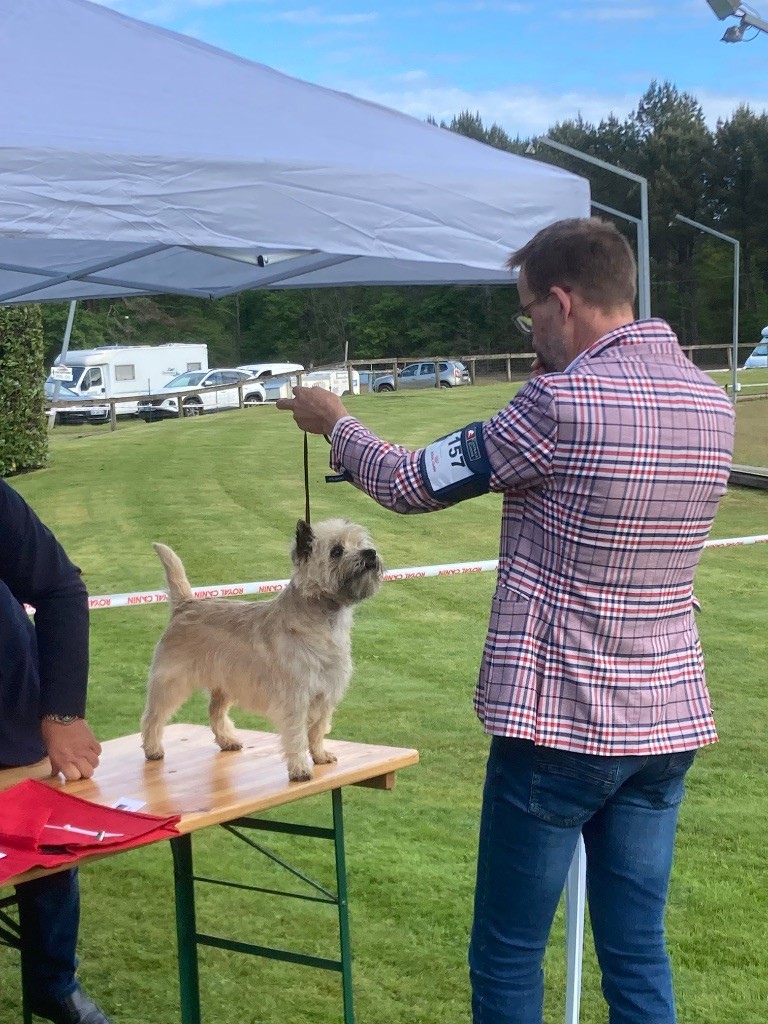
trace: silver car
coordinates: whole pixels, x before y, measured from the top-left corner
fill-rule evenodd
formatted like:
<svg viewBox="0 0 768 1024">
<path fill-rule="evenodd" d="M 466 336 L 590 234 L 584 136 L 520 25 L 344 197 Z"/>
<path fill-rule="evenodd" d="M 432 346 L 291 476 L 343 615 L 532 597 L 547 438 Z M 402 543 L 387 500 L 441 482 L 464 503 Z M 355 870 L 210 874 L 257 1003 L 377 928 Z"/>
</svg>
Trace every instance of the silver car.
<svg viewBox="0 0 768 1024">
<path fill-rule="evenodd" d="M 44 383 L 44 391 L 46 403 L 52 403 L 56 394 L 55 414 L 57 422 L 61 424 L 106 423 L 110 417 L 110 405 L 93 405 L 83 404 L 83 398 L 60 382 L 57 391 L 55 379 L 49 378 Z"/>
<path fill-rule="evenodd" d="M 405 366 L 403 370 L 399 371 L 397 379 L 397 389 L 409 389 L 435 388 L 436 384 L 435 375 L 435 361 L 422 361 Z M 471 384 L 471 379 L 468 371 L 462 362 L 455 360 L 453 361 L 440 361 L 439 366 L 439 387 L 444 388 Z M 373 388 L 374 392 L 393 392 L 395 388 L 392 373 L 378 378 L 374 381 Z"/>
</svg>

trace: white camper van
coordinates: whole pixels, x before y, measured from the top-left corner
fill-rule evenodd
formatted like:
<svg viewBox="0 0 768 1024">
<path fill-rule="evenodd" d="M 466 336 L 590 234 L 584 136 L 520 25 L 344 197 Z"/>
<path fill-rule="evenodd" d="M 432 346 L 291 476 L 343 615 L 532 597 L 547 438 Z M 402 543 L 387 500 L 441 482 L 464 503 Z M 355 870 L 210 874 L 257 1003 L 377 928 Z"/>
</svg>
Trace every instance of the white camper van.
<svg viewBox="0 0 768 1024">
<path fill-rule="evenodd" d="M 308 372 L 301 374 L 301 384 L 306 387 L 320 387 L 339 396 L 346 396 L 350 394 L 349 381 L 349 376 L 346 368 L 341 367 Z M 274 401 L 282 397 L 291 397 L 293 387 L 299 382 L 295 373 L 263 381 L 267 400 Z M 352 394 L 360 394 L 360 376 L 357 370 L 352 370 Z"/>
<path fill-rule="evenodd" d="M 80 396 L 90 398 L 120 398 L 124 396 L 136 396 L 136 402 L 119 402 L 116 406 L 116 415 L 136 415 L 138 398 L 160 388 L 178 374 L 191 370 L 208 370 L 207 344 L 193 343 L 172 343 L 155 346 L 135 346 L 121 345 L 69 351 L 66 355 L 65 365 L 72 374 L 71 380 L 64 378 L 61 370 L 57 370 L 56 377 L 64 382 L 68 388 Z M 56 357 L 55 367 L 60 366 L 60 357 Z"/>
</svg>

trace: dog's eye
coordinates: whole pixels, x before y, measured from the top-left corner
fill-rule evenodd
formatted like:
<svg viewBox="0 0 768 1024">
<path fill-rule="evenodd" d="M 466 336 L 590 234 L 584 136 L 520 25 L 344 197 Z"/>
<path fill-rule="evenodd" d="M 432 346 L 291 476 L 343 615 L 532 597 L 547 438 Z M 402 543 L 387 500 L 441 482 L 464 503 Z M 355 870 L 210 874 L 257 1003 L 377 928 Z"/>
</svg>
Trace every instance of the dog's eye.
<svg viewBox="0 0 768 1024">
<path fill-rule="evenodd" d="M 342 545 L 336 544 L 331 550 L 330 554 L 332 558 L 336 559 L 341 558 L 344 549 Z"/>
</svg>

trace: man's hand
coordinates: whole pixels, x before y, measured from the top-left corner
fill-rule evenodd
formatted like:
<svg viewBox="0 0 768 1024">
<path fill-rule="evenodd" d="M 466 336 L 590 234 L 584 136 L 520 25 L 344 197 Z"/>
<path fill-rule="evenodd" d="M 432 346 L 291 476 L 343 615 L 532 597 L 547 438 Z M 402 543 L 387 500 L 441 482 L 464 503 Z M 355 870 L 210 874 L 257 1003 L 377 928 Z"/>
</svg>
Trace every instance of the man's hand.
<svg viewBox="0 0 768 1024">
<path fill-rule="evenodd" d="M 331 392 L 319 387 L 296 386 L 292 390 L 294 399 L 279 399 L 276 404 L 278 409 L 292 410 L 295 421 L 300 429 L 310 433 L 330 436 L 337 421 L 348 413 L 339 398 Z"/>
<path fill-rule="evenodd" d="M 84 719 L 79 719 L 69 724 L 61 724 L 42 719 L 41 724 L 42 737 L 51 763 L 52 774 L 62 773 L 67 781 L 73 781 L 83 778 L 91 778 L 99 762 L 99 757 L 102 748 Z"/>
<path fill-rule="evenodd" d="M 532 379 L 540 375 L 544 374 L 546 370 L 541 361 L 538 355 L 537 355 L 532 362 L 530 370 L 530 378 Z"/>
</svg>

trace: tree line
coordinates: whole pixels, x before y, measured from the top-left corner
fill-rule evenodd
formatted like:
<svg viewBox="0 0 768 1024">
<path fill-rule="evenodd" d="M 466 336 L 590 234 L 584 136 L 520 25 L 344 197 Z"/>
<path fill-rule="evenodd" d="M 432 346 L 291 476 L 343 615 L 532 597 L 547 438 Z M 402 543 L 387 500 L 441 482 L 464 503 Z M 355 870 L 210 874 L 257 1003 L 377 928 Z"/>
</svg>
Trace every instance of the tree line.
<svg viewBox="0 0 768 1024">
<path fill-rule="evenodd" d="M 740 340 L 745 346 L 755 344 L 768 318 L 768 118 L 745 105 L 710 129 L 698 100 L 667 82 L 653 82 L 630 115 L 622 120 L 612 114 L 596 125 L 580 118 L 554 124 L 547 135 L 575 149 L 646 177 L 649 181 L 652 312 L 669 320 L 685 345 L 720 344 L 731 338 L 733 246 L 672 221 L 677 212 L 739 238 L 742 248 Z M 500 286 L 409 286 L 246 292 L 219 300 L 166 296 L 80 302 L 70 343 L 73 349 L 119 343 L 144 344 L 191 340 L 207 342 L 212 366 L 288 358 L 310 366 L 341 359 L 346 351 L 352 359 L 521 351 L 527 345 L 510 325 L 518 303 L 516 289 Z M 639 190 L 632 182 L 542 147 L 532 158 L 558 164 L 590 179 L 593 200 L 639 217 Z M 484 125 L 480 114 L 466 111 L 437 126 L 520 155 L 530 151 L 532 139 L 509 136 L 498 124 Z M 67 311 L 67 304 L 44 304 L 41 309 L 48 360 L 60 347 Z M 634 241 L 634 229 L 620 218 L 616 223 Z"/>
</svg>

